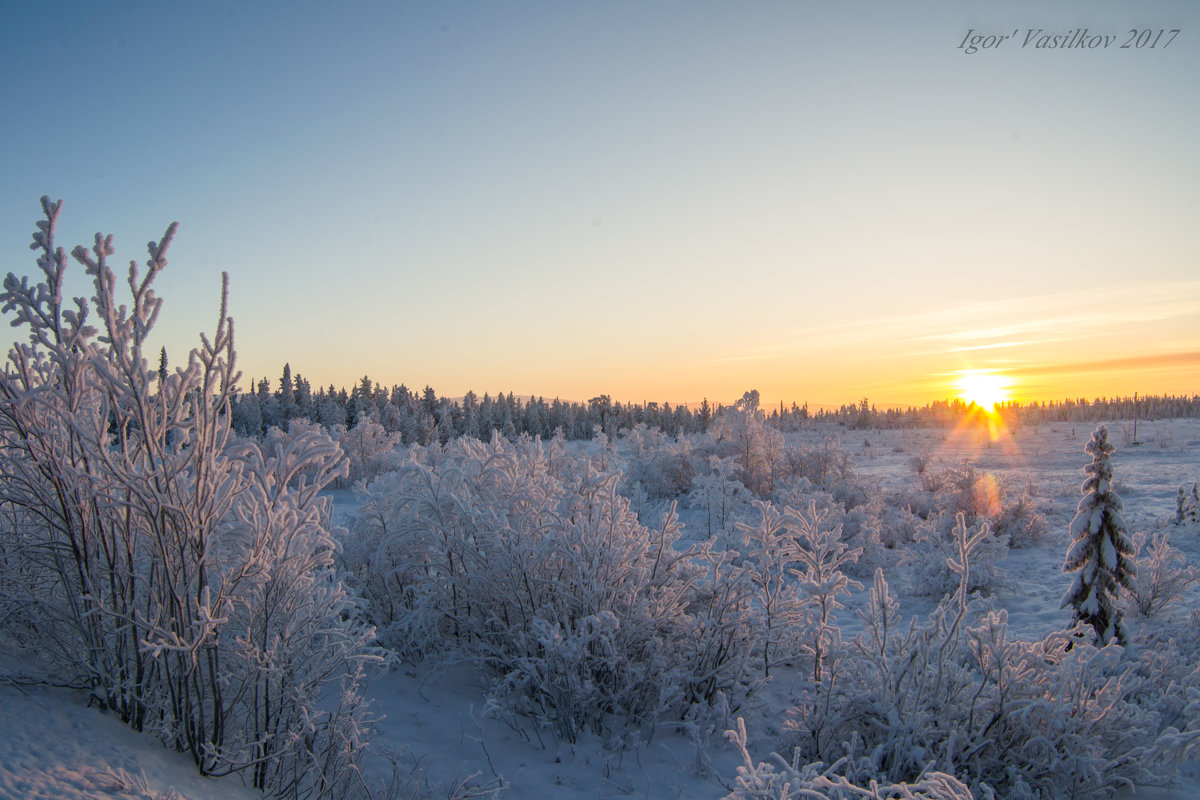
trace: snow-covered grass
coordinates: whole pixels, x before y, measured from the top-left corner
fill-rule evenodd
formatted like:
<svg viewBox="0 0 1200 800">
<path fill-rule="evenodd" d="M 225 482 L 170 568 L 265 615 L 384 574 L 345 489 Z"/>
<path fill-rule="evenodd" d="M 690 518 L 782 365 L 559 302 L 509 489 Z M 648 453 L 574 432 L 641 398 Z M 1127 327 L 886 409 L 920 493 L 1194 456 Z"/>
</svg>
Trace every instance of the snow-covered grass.
<svg viewBox="0 0 1200 800">
<path fill-rule="evenodd" d="M 367 690 L 382 716 L 367 765 L 367 781 L 382 784 L 395 774 L 427 796 L 501 796 L 515 798 L 719 798 L 731 793 L 744 756 L 724 735 L 744 719 L 747 751 L 758 762 L 788 746 L 787 713 L 803 695 L 807 673 L 783 666 L 734 702 L 682 720 L 660 719 L 653 729 L 611 727 L 602 733 L 580 732 L 573 744 L 530 717 L 491 713 L 487 704 L 494 687 L 489 677 L 471 666 L 418 662 L 399 664 Z M 851 461 L 851 475 L 888 497 L 918 496 L 924 476 L 969 464 L 1013 498 L 1024 494 L 1043 521 L 1043 533 L 1023 547 L 1008 550 L 995 562 L 995 579 L 974 596 L 973 618 L 990 609 L 1006 612 L 1009 639 L 1038 640 L 1071 624 L 1070 612 L 1059 605 L 1072 577 L 1062 572 L 1070 522 L 1079 500 L 1091 424 L 1054 423 L 990 436 L 986 431 L 808 429 L 785 436 L 789 448 L 837 447 Z M 245 797 L 236 779 L 200 779 L 185 758 L 163 751 L 152 738 L 139 736 L 66 691 L 0 684 L 0 795 L 15 797 L 169 797 L 172 790 L 182 798 Z M 1177 566 L 1200 566 L 1200 526 L 1173 524 L 1178 489 L 1200 480 L 1200 420 L 1157 420 L 1138 424 L 1139 446 L 1123 438 L 1123 422 L 1111 422 L 1115 483 L 1131 533 L 1165 534 L 1182 555 Z M 1200 586 L 1191 583 L 1182 600 L 1146 617 L 1122 600 L 1132 659 L 1151 677 L 1164 667 L 1154 660 L 1171 639 L 1177 648 L 1171 674 L 1198 668 Z M 864 555 L 883 569 L 903 618 L 928 615 L 938 598 L 914 593 L 917 574 L 931 565 L 902 556 L 925 545 L 908 542 Z M 1174 787 L 1140 786 L 1135 797 L 1174 800 L 1200 796 L 1200 761 L 1185 761 Z M 859 579 L 864 588 L 852 592 L 835 618 L 843 643 L 864 632 L 864 621 L 853 612 L 867 608 L 872 580 Z M 706 539 L 712 511 L 696 498 L 678 498 L 684 542 Z M 639 501 L 645 526 L 654 530 L 668 500 L 644 496 Z M 728 518 L 727 545 L 740 541 L 732 522 L 755 518 L 748 498 L 727 497 L 746 506 Z M 335 516 L 344 519 L 359 503 L 351 491 L 334 492 Z M 764 487 L 772 476 L 762 471 L 752 477 Z M 617 459 L 629 457 L 618 442 Z"/>
</svg>

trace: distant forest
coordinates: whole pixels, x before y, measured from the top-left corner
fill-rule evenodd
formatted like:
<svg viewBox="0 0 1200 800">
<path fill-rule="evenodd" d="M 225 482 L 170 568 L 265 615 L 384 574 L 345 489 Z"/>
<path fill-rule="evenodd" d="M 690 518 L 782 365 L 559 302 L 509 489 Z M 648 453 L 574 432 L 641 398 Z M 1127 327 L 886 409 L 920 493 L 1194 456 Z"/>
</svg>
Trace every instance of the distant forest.
<svg viewBox="0 0 1200 800">
<path fill-rule="evenodd" d="M 285 364 L 276 389 L 264 378 L 256 382 L 253 392 L 235 394 L 232 401 L 232 424 L 238 435 L 260 437 L 272 427 L 286 428 L 293 419 L 303 419 L 332 431 L 350 429 L 369 418 L 390 434 L 400 434 L 404 443 L 445 442 L 463 435 L 487 439 L 494 431 L 511 440 L 523 434 L 547 439 L 559 433 L 569 440 L 590 439 L 600 432 L 610 436 L 643 425 L 674 436 L 705 432 L 724 406 L 703 401 L 698 407 L 653 402 L 621 403 L 604 394 L 582 402 L 515 397 L 514 393 L 477 396 L 473 391 L 458 399 L 439 397 L 430 386 L 417 393 L 402 384 L 388 388 L 365 376 L 349 390 L 332 386 L 314 389 L 306 379 Z M 1070 399 L 1056 402 L 1004 403 L 996 411 L 1009 428 L 1049 422 L 1092 422 L 1141 419 L 1200 417 L 1200 395 Z M 956 399 L 939 401 L 920 407 L 879 409 L 865 399 L 833 410 L 810 410 L 807 404 L 760 408 L 769 423 L 785 432 L 821 422 L 859 428 L 954 427 L 982 413 L 978 407 Z M 738 403 L 758 407 L 758 391 L 749 391 Z"/>
</svg>

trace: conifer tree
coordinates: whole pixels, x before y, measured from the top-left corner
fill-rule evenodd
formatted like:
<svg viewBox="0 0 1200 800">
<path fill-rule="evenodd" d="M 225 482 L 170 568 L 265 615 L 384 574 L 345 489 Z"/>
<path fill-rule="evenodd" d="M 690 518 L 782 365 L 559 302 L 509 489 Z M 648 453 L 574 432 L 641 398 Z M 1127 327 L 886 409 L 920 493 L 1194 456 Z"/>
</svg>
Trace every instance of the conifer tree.
<svg viewBox="0 0 1200 800">
<path fill-rule="evenodd" d="M 1087 476 L 1082 486 L 1083 495 L 1069 529 L 1073 541 L 1066 556 L 1063 571 L 1075 573 L 1075 577 L 1061 604 L 1062 608 L 1072 606 L 1076 620 L 1086 622 L 1094 628 L 1098 647 L 1115 638 L 1121 645 L 1126 642 L 1120 613 L 1112 601 L 1120 586 L 1133 592 L 1135 578 L 1134 551 L 1122 515 L 1123 503 L 1112 487 L 1113 469 L 1110 458 L 1115 449 L 1108 440 L 1107 427 L 1100 425 L 1085 448 L 1093 460 L 1085 469 Z"/>
<path fill-rule="evenodd" d="M 279 403 L 280 409 L 280 428 L 285 427 L 288 422 L 295 412 L 295 406 L 294 383 L 289 362 L 285 363 L 280 381 Z"/>
</svg>

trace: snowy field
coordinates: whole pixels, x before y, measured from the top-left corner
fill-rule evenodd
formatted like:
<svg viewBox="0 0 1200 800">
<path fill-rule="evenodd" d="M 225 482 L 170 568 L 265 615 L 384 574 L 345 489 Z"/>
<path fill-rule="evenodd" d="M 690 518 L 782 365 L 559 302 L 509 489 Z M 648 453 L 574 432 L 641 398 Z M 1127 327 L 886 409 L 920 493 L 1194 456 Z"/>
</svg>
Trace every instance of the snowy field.
<svg viewBox="0 0 1200 800">
<path fill-rule="evenodd" d="M 403 796 L 491 796 L 515 798 L 720 798 L 729 793 L 741 758 L 723 734 L 741 716 L 747 723 L 750 751 L 761 761 L 780 745 L 785 709 L 792 705 L 797 676 L 783 669 L 726 716 L 661 729 L 648 742 L 632 735 L 605 742 L 583 733 L 573 745 L 534 725 L 485 713 L 486 680 L 470 668 L 401 664 L 376 681 L 370 689 L 375 711 L 382 715 L 367 781 L 373 785 L 395 772 Z M 813 429 L 787 434 L 788 445 L 815 446 L 833 436 L 852 461 L 854 474 L 893 494 L 921 488 L 915 459 L 927 474 L 969 464 L 993 477 L 1010 497 L 1025 493 L 1045 520 L 1045 535 L 1031 547 L 1012 549 L 998 565 L 999 578 L 981 601 L 1008 612 L 1012 636 L 1038 638 L 1069 625 L 1069 613 L 1058 606 L 1071 578 L 1060 570 L 1068 542 L 1067 528 L 1079 500 L 1091 423 L 1056 423 L 990 436 L 982 431 Z M 0 683 L 0 798 L 240 798 L 254 796 L 234 779 L 201 779 L 184 755 L 168 753 L 65 690 Z M 1174 526 L 1177 491 L 1200 480 L 1200 420 L 1141 421 L 1134 446 L 1131 425 L 1111 422 L 1116 484 L 1131 533 L 1168 530 L 1190 566 L 1200 565 L 1200 526 Z M 1185 625 L 1200 599 L 1194 584 L 1184 601 L 1151 618 L 1125 613 L 1133 644 Z M 887 552 L 885 570 L 904 616 L 928 613 L 936 599 L 911 593 L 913 563 Z M 1190 761 L 1175 786 L 1140 788 L 1135 797 L 1177 800 L 1200 797 L 1200 762 Z M 857 590 L 835 618 L 847 640 L 862 628 L 853 611 L 865 603 L 866 590 Z M 704 539 L 705 511 L 679 503 L 685 539 Z M 334 493 L 336 517 L 352 511 L 357 501 L 345 490 Z M 646 501 L 642 515 L 660 518 L 665 504 Z M 869 587 L 870 575 L 854 575 Z"/>
</svg>

